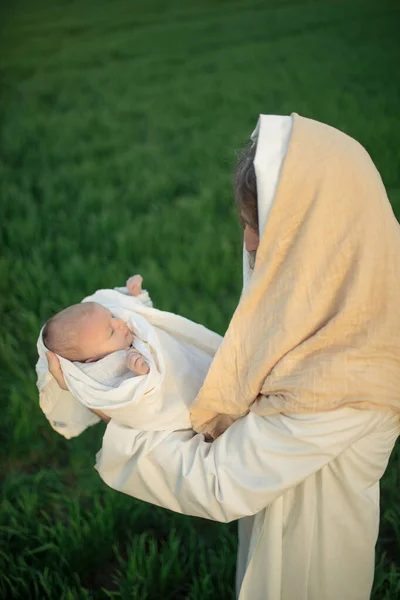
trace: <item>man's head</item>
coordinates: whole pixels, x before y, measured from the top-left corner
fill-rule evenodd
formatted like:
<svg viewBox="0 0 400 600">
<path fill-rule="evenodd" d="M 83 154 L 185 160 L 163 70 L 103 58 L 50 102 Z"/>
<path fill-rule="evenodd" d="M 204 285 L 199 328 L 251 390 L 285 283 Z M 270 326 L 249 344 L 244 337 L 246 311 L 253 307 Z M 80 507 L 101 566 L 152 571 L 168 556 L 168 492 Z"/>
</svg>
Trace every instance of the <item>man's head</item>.
<svg viewBox="0 0 400 600">
<path fill-rule="evenodd" d="M 96 361 L 113 352 L 128 349 L 133 341 L 133 334 L 122 320 L 116 317 L 106 308 L 96 302 L 84 302 L 66 308 L 55 315 L 47 322 L 43 331 L 43 342 L 48 349 L 71 361 L 90 362 Z"/>
<path fill-rule="evenodd" d="M 254 267 L 255 255 L 259 244 L 257 192 L 257 183 L 254 165 L 254 161 L 256 150 L 256 145 L 252 144 L 247 146 L 240 151 L 234 173 L 234 193 L 240 221 L 244 231 L 244 242 L 246 250 L 251 254 L 251 266 Z"/>
</svg>

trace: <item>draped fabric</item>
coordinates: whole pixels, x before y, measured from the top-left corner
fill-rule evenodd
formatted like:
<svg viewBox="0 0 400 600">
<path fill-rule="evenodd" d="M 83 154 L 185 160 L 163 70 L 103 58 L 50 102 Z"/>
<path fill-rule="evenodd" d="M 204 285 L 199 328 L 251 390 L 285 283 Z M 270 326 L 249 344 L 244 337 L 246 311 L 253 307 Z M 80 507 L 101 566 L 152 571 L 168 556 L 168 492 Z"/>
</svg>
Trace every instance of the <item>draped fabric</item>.
<svg viewBox="0 0 400 600">
<path fill-rule="evenodd" d="M 279 413 L 319 412 L 345 406 L 399 410 L 400 404 L 400 289 L 398 282 L 400 267 L 400 228 L 388 199 L 380 176 L 367 152 L 358 142 L 332 127 L 294 114 L 291 135 L 268 218 L 262 231 L 253 274 L 191 411 L 192 424 L 195 430 L 217 437 L 227 426 L 250 410 L 261 416 Z M 257 149 L 255 160 L 259 210 L 261 215 L 267 202 L 264 191 L 269 177 L 269 164 L 264 159 L 265 147 L 274 143 L 263 124 L 262 116 L 259 123 Z"/>
</svg>

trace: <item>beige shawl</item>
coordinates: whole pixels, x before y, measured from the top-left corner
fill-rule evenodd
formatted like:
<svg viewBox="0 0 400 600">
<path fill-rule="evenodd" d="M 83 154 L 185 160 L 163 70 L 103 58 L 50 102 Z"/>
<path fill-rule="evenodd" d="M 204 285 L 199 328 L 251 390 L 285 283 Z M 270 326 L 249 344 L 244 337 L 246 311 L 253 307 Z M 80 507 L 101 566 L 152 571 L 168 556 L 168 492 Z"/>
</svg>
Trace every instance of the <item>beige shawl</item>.
<svg viewBox="0 0 400 600">
<path fill-rule="evenodd" d="M 358 408 L 400 408 L 400 229 L 379 174 L 365 149 L 352 138 L 329 126 L 294 114 L 291 137 L 268 221 L 261 237 L 252 279 L 234 314 L 226 334 L 191 410 L 192 427 L 215 438 L 235 420 L 250 410 L 259 415 L 325 411 L 346 405 Z"/>
</svg>

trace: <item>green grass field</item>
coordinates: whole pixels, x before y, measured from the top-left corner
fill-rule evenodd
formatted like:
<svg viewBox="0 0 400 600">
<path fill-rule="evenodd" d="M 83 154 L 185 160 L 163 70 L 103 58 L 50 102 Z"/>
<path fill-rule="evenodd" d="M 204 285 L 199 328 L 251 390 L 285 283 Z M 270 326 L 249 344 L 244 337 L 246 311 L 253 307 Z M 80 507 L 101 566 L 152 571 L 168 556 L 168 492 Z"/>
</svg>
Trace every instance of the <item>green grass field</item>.
<svg viewBox="0 0 400 600">
<path fill-rule="evenodd" d="M 139 271 L 158 308 L 178 312 L 223 333 L 236 305 L 241 286 L 241 235 L 232 198 L 231 179 L 236 150 L 247 140 L 260 112 L 283 114 L 294 112 L 335 125 L 358 139 L 367 148 L 380 171 L 398 218 L 400 214 L 400 152 L 399 11 L 395 2 L 376 1 L 236 0 L 80 0 L 15 1 L 2 4 L 0 15 L 0 90 L 1 98 L 0 215 L 1 229 L 0 298 L 2 331 L 0 341 L 2 412 L 0 598 L 71 600 L 113 598 L 143 600 L 170 599 L 204 600 L 233 598 L 237 524 L 223 525 L 170 513 L 109 490 L 92 468 L 104 429 L 103 424 L 68 442 L 53 432 L 38 407 L 35 372 L 37 335 L 42 324 L 52 313 L 100 288 L 124 284 L 126 277 Z M 382 483 L 381 523 L 373 600 L 400 599 L 400 508 L 400 455 L 397 447 Z"/>
</svg>

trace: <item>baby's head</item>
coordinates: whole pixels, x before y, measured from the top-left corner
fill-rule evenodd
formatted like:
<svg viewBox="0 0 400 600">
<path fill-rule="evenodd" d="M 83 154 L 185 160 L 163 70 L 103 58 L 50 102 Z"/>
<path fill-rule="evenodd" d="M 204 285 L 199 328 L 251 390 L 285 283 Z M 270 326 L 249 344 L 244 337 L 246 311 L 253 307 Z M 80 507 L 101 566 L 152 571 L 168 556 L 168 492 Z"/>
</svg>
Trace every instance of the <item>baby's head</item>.
<svg viewBox="0 0 400 600">
<path fill-rule="evenodd" d="M 116 317 L 102 305 L 95 302 L 84 302 L 66 308 L 49 319 L 43 330 L 43 342 L 48 349 L 69 360 L 83 362 L 94 362 L 115 351 L 128 349 L 133 341 L 133 334 L 122 320 Z"/>
</svg>

